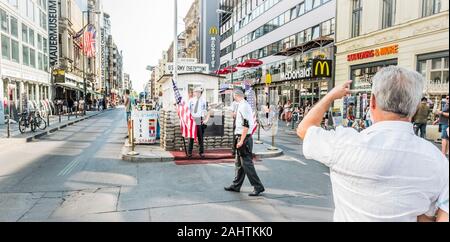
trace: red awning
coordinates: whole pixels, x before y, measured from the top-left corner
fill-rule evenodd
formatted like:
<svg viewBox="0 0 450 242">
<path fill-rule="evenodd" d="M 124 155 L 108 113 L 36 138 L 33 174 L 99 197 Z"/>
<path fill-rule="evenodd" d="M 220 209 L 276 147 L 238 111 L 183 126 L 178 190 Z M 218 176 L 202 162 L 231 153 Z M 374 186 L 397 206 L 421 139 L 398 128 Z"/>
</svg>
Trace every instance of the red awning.
<svg viewBox="0 0 450 242">
<path fill-rule="evenodd" d="M 252 68 L 260 66 L 264 63 L 263 62 L 257 59 L 249 59 L 244 62 L 239 64 L 238 67 L 243 68 Z"/>
</svg>

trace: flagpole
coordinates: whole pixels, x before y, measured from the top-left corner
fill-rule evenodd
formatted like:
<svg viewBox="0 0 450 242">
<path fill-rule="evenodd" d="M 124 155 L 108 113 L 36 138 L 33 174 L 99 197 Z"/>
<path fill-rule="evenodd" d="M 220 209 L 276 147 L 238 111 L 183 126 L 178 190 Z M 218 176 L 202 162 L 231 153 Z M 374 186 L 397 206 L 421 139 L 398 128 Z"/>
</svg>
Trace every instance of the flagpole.
<svg viewBox="0 0 450 242">
<path fill-rule="evenodd" d="M 178 74 L 177 70 L 178 70 L 178 46 L 178 25 L 177 27 L 178 21 L 178 9 L 177 0 L 174 0 L 174 35 L 173 54 L 173 78 L 177 83 Z"/>
<path fill-rule="evenodd" d="M 174 0 L 174 34 L 173 53 L 173 79 L 177 84 L 178 82 L 178 34 L 178 4 L 177 0 Z M 186 140 L 182 134 L 184 149 L 186 156 L 188 156 L 188 153 L 186 145 Z"/>
</svg>

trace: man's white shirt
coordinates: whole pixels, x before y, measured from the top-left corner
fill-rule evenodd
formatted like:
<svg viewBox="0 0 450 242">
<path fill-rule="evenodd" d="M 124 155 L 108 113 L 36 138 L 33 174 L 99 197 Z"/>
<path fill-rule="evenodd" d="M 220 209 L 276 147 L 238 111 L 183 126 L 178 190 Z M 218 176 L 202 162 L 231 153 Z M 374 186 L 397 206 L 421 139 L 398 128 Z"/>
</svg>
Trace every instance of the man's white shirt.
<svg viewBox="0 0 450 242">
<path fill-rule="evenodd" d="M 414 135 L 413 125 L 406 122 L 381 122 L 360 133 L 353 129 L 340 127 L 335 131 L 327 131 L 318 127 L 313 127 L 308 130 L 303 145 L 304 154 L 306 158 L 316 160 L 330 167 L 334 199 L 336 209 L 334 218 L 336 222 L 345 221 L 354 221 L 405 222 L 417 222 L 417 217 L 426 214 L 433 217 L 439 208 L 449 213 L 449 162 L 436 146 L 425 140 Z"/>
<path fill-rule="evenodd" d="M 237 135 L 241 135 L 243 131 L 244 128 L 243 123 L 244 125 L 244 120 L 247 120 L 249 123 L 249 133 L 247 134 L 251 134 L 251 131 L 255 125 L 255 123 L 253 117 L 253 113 L 252 109 L 250 105 L 247 101 L 243 100 L 242 101 L 238 103 L 236 118 L 236 127 L 235 134 Z"/>
<path fill-rule="evenodd" d="M 202 98 L 199 99 L 195 97 L 189 100 L 189 109 L 193 117 L 198 119 L 199 118 L 205 118 L 207 113 L 207 104 L 206 100 Z M 195 108 L 197 104 L 197 100 L 199 100 L 197 113 L 196 111 L 195 113 Z"/>
</svg>

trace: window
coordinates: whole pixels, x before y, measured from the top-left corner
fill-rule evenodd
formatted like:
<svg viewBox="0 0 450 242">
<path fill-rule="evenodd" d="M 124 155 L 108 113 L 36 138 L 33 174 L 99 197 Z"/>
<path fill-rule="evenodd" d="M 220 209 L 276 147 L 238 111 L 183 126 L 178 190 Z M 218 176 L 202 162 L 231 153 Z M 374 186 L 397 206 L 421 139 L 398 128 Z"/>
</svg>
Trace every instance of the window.
<svg viewBox="0 0 450 242">
<path fill-rule="evenodd" d="M 33 31 L 30 27 L 29 32 L 29 41 L 28 43 L 32 46 L 36 45 L 35 44 L 35 36 L 34 29 Z"/>
<path fill-rule="evenodd" d="M 331 25 L 331 20 L 327 21 L 321 24 L 321 36 L 328 36 L 332 34 Z"/>
<path fill-rule="evenodd" d="M 9 60 L 11 57 L 11 47 L 10 38 L 5 35 L 2 35 L 1 38 L 2 55 L 3 59 L 5 59 Z"/>
<path fill-rule="evenodd" d="M 318 25 L 312 28 L 312 40 L 314 40 L 320 37 L 320 26 Z"/>
<path fill-rule="evenodd" d="M 11 59 L 16 62 L 19 63 L 20 63 L 20 53 L 19 42 L 15 40 L 11 40 L 11 44 L 12 54 Z"/>
<path fill-rule="evenodd" d="M 12 17 L 11 17 L 10 21 L 11 27 L 11 35 L 17 38 L 19 33 L 17 32 L 19 31 L 18 28 L 18 20 L 16 18 Z"/>
<path fill-rule="evenodd" d="M 311 10 L 312 10 L 313 4 L 313 0 L 305 0 L 305 12 L 307 12 Z"/>
<path fill-rule="evenodd" d="M 29 66 L 30 64 L 29 49 L 28 47 L 24 46 L 22 46 L 22 59 L 23 65 L 25 65 Z"/>
<path fill-rule="evenodd" d="M 36 67 L 36 53 L 34 49 L 30 49 L 30 66 L 37 68 Z"/>
<path fill-rule="evenodd" d="M 300 3 L 299 7 L 298 16 L 300 16 L 304 14 L 305 12 L 305 3 L 303 2 L 301 3 Z"/>
<path fill-rule="evenodd" d="M 353 0 L 352 11 L 352 38 L 357 37 L 360 35 L 361 29 L 362 8 L 361 0 Z"/>
<path fill-rule="evenodd" d="M 422 17 L 426 17 L 439 13 L 441 9 L 441 0 L 422 0 Z"/>
<path fill-rule="evenodd" d="M 43 55 L 44 54 L 40 53 L 38 55 L 38 69 L 40 70 L 44 70 Z"/>
<path fill-rule="evenodd" d="M 37 46 L 40 51 L 41 51 L 43 50 L 42 45 L 43 44 L 42 39 L 42 37 L 39 33 L 37 36 Z"/>
<path fill-rule="evenodd" d="M 321 0 L 313 0 L 313 8 L 316 8 L 320 6 L 321 2 Z"/>
<path fill-rule="evenodd" d="M 383 10 L 382 17 L 382 27 L 383 29 L 388 28 L 393 26 L 395 21 L 396 7 L 396 0 L 383 0 L 383 5 L 382 12 Z"/>
<path fill-rule="evenodd" d="M 0 16 L 1 26 L 1 30 L 3 30 L 5 32 L 9 33 L 9 17 L 7 13 L 2 9 L 0 9 Z"/>
<path fill-rule="evenodd" d="M 26 43 L 28 43 L 28 27 L 26 25 L 22 24 L 22 41 Z"/>
</svg>

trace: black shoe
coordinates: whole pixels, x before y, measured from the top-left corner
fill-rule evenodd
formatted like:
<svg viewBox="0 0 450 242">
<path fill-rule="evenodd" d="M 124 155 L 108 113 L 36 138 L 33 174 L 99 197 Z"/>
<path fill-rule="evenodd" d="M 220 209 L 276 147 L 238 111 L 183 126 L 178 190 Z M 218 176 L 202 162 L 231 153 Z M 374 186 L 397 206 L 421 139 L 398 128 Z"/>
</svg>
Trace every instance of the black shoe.
<svg viewBox="0 0 450 242">
<path fill-rule="evenodd" d="M 187 157 L 189 159 L 193 158 L 192 157 L 192 154 L 188 154 Z"/>
<path fill-rule="evenodd" d="M 240 193 L 240 190 L 235 188 L 231 186 L 229 187 L 225 187 L 224 190 L 229 192 L 233 192 Z"/>
<path fill-rule="evenodd" d="M 205 155 L 204 154 L 200 154 L 200 156 L 203 160 L 205 157 Z"/>
<path fill-rule="evenodd" d="M 256 190 L 248 195 L 251 197 L 257 197 L 261 196 L 261 194 L 265 192 L 265 189 L 263 189 L 258 191 Z"/>
</svg>

